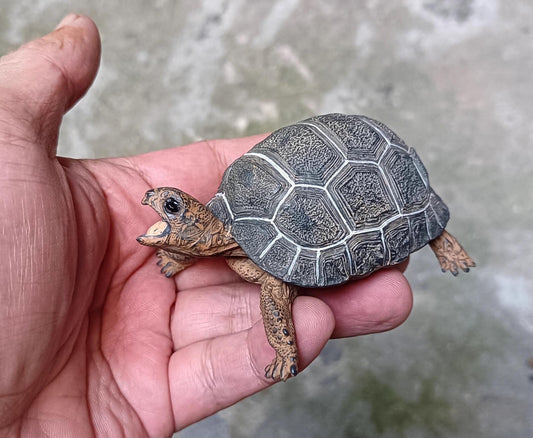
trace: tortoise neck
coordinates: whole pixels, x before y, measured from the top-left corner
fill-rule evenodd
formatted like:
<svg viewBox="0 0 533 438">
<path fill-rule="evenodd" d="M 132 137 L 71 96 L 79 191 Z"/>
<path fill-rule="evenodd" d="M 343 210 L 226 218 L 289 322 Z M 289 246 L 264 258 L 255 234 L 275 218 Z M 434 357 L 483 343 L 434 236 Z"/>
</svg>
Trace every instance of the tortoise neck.
<svg viewBox="0 0 533 438">
<path fill-rule="evenodd" d="M 185 206 L 185 208 L 179 219 L 173 225 L 173 238 L 182 252 L 188 255 L 200 257 L 211 256 L 228 255 L 233 251 L 239 249 L 239 246 L 221 221 L 203 204 L 191 196 L 184 193 L 182 196 Z"/>
</svg>

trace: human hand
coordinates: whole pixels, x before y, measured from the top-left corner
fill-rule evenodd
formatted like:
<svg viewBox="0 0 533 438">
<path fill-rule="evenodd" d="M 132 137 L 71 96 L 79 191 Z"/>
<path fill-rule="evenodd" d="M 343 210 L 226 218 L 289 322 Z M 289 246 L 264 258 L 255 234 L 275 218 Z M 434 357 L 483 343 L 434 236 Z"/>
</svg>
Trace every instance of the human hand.
<svg viewBox="0 0 533 438">
<path fill-rule="evenodd" d="M 0 376 L 0 432 L 6 435 L 46 435 L 163 436 L 182 428 L 274 383 L 264 377 L 263 368 L 274 358 L 274 350 L 268 345 L 260 316 L 258 286 L 241 281 L 221 260 L 202 260 L 170 280 L 159 274 L 153 250 L 139 246 L 135 238 L 155 220 L 155 213 L 139 204 L 146 189 L 161 186 L 177 186 L 205 203 L 214 195 L 226 166 L 264 137 L 212 141 L 128 158 L 77 160 L 55 157 L 61 116 L 86 92 L 97 71 L 101 45 L 96 27 L 87 17 L 68 16 L 54 32 L 0 59 L 0 218 L 2 262 L 0 266 Z M 386 269 L 358 282 L 327 290 L 311 290 L 296 299 L 293 307 L 301 369 L 305 368 L 318 354 L 330 337 L 354 336 L 391 329 L 407 318 L 412 302 L 409 286 L 399 269 Z"/>
</svg>

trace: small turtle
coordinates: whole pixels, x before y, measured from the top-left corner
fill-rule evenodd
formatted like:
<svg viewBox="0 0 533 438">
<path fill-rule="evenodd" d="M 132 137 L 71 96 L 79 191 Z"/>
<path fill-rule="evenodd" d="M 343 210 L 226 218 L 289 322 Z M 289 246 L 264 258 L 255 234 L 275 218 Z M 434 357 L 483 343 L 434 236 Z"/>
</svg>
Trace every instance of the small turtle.
<svg viewBox="0 0 533 438">
<path fill-rule="evenodd" d="M 457 276 L 458 268 L 468 271 L 475 264 L 454 237 L 445 231 L 449 215 L 448 208 L 430 186 L 427 171 L 413 148 L 409 147 L 386 125 L 365 116 L 329 114 L 317 116 L 277 130 L 227 167 L 216 196 L 205 206 L 181 190 L 166 187 L 149 190 L 141 203 L 150 206 L 163 218 L 137 239 L 141 244 L 159 248 L 157 254 L 162 273 L 169 277 L 191 265 L 197 257 L 225 256 L 231 268 L 247 281 L 261 284 L 260 305 L 268 341 L 276 352 L 276 358 L 265 369 L 265 377 L 283 381 L 298 373 L 298 356 L 290 306 L 300 287 L 325 287 L 364 277 L 383 267 L 398 264 L 429 242 L 443 269 Z"/>
</svg>

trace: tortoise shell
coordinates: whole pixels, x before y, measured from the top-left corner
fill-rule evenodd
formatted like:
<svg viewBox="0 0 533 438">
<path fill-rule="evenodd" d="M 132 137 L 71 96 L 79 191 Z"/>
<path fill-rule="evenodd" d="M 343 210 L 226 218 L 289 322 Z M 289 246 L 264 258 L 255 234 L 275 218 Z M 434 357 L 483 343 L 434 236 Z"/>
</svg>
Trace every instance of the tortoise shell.
<svg viewBox="0 0 533 438">
<path fill-rule="evenodd" d="M 363 277 L 382 267 L 399 263 L 442 233 L 449 218 L 448 208 L 430 187 L 427 171 L 413 148 L 409 147 L 387 126 L 368 117 L 353 115 L 329 114 L 314 117 L 277 130 L 232 164 L 225 172 L 218 192 L 207 206 L 226 226 L 247 255 L 262 269 L 286 282 L 306 287 L 322 287 L 342 283 L 353 277 Z"/>
</svg>

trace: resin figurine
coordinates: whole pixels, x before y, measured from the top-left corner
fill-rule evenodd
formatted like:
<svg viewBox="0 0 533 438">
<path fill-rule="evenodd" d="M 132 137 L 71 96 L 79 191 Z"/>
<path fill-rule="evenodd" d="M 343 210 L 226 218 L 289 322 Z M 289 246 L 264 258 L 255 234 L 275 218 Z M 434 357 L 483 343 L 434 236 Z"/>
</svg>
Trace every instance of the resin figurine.
<svg viewBox="0 0 533 438">
<path fill-rule="evenodd" d="M 265 369 L 267 378 L 283 380 L 298 373 L 298 354 L 290 307 L 300 287 L 325 287 L 364 277 L 381 268 L 401 263 L 413 252 L 429 243 L 443 270 L 456 275 L 460 269 L 467 271 L 475 264 L 454 237 L 444 230 L 449 218 L 448 208 L 430 186 L 427 171 L 413 148 L 407 146 L 395 133 L 382 123 L 364 116 L 329 114 L 314 117 L 277 130 L 228 167 L 216 195 L 206 206 L 179 189 L 164 187 L 148 191 L 141 203 L 151 206 L 162 218 L 137 240 L 142 244 L 159 248 L 157 254 L 162 273 L 170 277 L 190 265 L 199 257 L 225 256 L 230 267 L 244 279 L 261 285 L 260 305 L 268 341 L 276 352 L 276 358 Z"/>
</svg>

